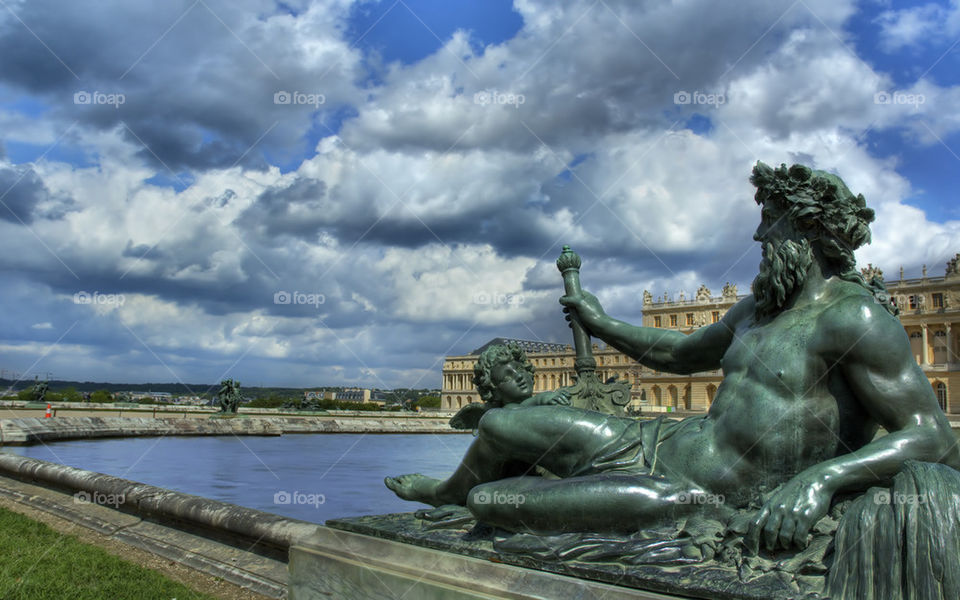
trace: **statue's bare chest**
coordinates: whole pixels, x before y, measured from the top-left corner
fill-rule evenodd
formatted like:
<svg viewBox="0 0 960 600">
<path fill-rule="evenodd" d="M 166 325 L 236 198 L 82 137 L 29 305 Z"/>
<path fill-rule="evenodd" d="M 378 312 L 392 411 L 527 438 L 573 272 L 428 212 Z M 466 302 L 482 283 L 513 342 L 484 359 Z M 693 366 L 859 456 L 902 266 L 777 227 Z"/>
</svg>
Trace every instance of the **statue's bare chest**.
<svg viewBox="0 0 960 600">
<path fill-rule="evenodd" d="M 809 394 L 826 376 L 826 364 L 822 357 L 822 344 L 815 311 L 803 310 L 790 310 L 782 313 L 769 322 L 758 324 L 749 318 L 738 326 L 734 339 L 724 356 L 722 364 L 726 376 L 739 375 L 766 388 L 775 394 L 791 396 Z"/>
</svg>

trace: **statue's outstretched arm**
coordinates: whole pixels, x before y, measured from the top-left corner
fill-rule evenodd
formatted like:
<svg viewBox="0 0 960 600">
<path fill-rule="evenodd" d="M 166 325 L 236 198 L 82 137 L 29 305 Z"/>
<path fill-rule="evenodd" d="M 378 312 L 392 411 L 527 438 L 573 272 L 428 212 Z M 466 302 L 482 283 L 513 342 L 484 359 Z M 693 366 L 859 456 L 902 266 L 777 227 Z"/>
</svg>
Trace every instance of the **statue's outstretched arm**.
<svg viewBox="0 0 960 600">
<path fill-rule="evenodd" d="M 753 310 L 753 299 L 749 297 L 736 304 L 718 323 L 703 327 L 688 335 L 674 330 L 634 326 L 608 316 L 594 296 L 584 291 L 580 296 L 564 296 L 559 300 L 566 306 L 567 320 L 578 319 L 592 335 L 599 338 L 648 367 L 661 371 L 684 374 L 720 368 L 724 353 L 735 338 L 737 325 L 750 316 Z"/>
</svg>

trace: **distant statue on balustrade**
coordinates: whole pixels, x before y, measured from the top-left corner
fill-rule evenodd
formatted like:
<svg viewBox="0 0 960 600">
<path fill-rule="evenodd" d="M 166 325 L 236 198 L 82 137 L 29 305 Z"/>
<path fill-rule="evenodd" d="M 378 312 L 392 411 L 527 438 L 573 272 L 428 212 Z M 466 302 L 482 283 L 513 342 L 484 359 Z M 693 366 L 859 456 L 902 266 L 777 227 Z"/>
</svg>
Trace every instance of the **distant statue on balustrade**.
<svg viewBox="0 0 960 600">
<path fill-rule="evenodd" d="M 232 379 L 225 379 L 221 381 L 217 396 L 220 407 L 221 414 L 225 414 L 234 415 L 238 413 L 239 405 L 242 399 L 242 394 L 240 390 L 240 382 Z"/>
</svg>

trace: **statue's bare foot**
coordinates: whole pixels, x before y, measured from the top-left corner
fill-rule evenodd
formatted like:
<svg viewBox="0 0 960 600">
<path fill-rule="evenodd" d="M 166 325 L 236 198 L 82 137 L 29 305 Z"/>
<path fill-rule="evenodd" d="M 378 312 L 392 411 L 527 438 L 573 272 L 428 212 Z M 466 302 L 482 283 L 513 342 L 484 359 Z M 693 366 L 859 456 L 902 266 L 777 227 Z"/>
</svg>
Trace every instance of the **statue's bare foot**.
<svg viewBox="0 0 960 600">
<path fill-rule="evenodd" d="M 402 475 L 397 477 L 388 477 L 384 480 L 387 487 L 393 491 L 401 498 L 407 500 L 421 502 L 433 505 L 437 505 L 436 492 L 441 481 L 418 473 Z"/>
</svg>

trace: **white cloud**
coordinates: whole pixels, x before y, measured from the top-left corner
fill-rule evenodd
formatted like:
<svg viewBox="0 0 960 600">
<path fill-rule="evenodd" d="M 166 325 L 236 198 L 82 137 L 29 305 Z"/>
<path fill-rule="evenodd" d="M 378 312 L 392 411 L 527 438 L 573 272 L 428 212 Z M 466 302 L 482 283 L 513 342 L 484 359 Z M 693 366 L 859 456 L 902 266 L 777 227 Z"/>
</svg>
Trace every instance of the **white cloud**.
<svg viewBox="0 0 960 600">
<path fill-rule="evenodd" d="M 922 106 L 876 103 L 875 94 L 892 88 L 891 78 L 853 55 L 842 28 L 854 2 L 741 2 L 719 11 L 707 2 L 582 4 L 517 0 L 525 27 L 514 39 L 476 51 L 462 31 L 421 62 L 387 65 L 381 84 L 361 85 L 361 53 L 340 38 L 347 2 L 311 5 L 298 15 L 230 13 L 228 22 L 281 80 L 280 84 L 230 35 L 199 52 L 200 41 L 176 37 L 146 57 L 141 68 L 157 74 L 141 91 L 179 81 L 191 87 L 153 95 L 157 119 L 176 113 L 165 129 L 203 149 L 197 124 L 245 122 L 255 137 L 277 120 L 264 144 L 294 144 L 310 126 L 321 136 L 314 153 L 288 172 L 229 161 L 194 168 L 183 191 L 145 183 L 159 169 L 125 126 L 84 123 L 77 128 L 93 167 L 41 160 L 34 169 L 51 194 L 73 202 L 61 217 L 48 205 L 28 229 L 0 219 L 0 253 L 5 271 L 5 340 L 0 360 L 36 359 L 65 330 L 71 333 L 48 363 L 79 378 L 81 368 L 108 378 L 143 377 L 168 380 L 213 381 L 240 359 L 240 379 L 295 384 L 437 385 L 438 357 L 478 347 L 487 334 L 569 338 L 556 303 L 562 285 L 553 263 L 561 244 L 570 244 L 584 257 L 583 281 L 616 315 L 637 320 L 642 290 L 675 296 L 705 283 L 716 292 L 729 280 L 747 290 L 759 257 L 751 238 L 758 216 L 748 178 L 754 161 L 803 163 L 837 172 L 878 211 L 873 243 L 857 253 L 891 274 L 904 265 L 934 264 L 960 249 L 958 222 L 936 223 L 902 201 L 915 192 L 893 158 L 875 158 L 858 137 L 865 130 L 904 129 L 909 143 L 933 144 L 956 130 L 958 91 L 924 79 L 900 92 L 924 96 Z M 271 102 L 277 85 L 300 91 L 316 90 L 357 109 L 337 135 L 328 135 L 311 115 Z M 922 37 L 923 14 L 895 14 L 885 30 L 902 45 Z M 53 141 L 54 120 L 34 119 L 13 127 L 9 140 Z M 88 307 L 69 300 L 79 290 L 125 294 L 123 305 Z M 674 105 L 678 90 L 724 93 L 720 106 Z M 525 95 L 522 106 L 476 103 L 474 93 L 485 90 Z M 317 306 L 273 303 L 278 291 L 324 295 Z M 174 57 L 205 56 L 178 70 Z M 272 5 L 252 2 L 246 8 L 268 10 Z M 137 131 L 154 120 L 129 122 Z M 82 357 L 72 366 L 68 351 Z M 185 35 L 203 20 L 185 25 Z"/>
<path fill-rule="evenodd" d="M 907 47 L 928 43 L 932 39 L 955 33 L 960 25 L 960 3 L 953 0 L 948 7 L 941 4 L 931 3 L 904 9 L 884 11 L 877 19 L 881 29 L 881 46 L 888 52 L 895 52 Z"/>
</svg>

